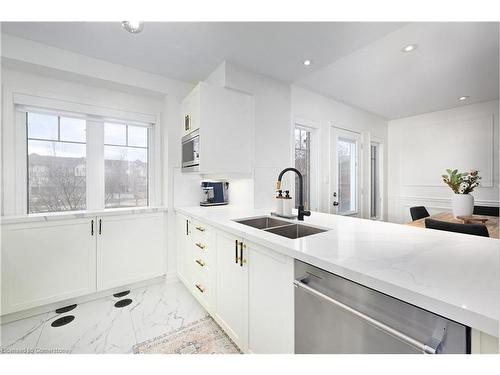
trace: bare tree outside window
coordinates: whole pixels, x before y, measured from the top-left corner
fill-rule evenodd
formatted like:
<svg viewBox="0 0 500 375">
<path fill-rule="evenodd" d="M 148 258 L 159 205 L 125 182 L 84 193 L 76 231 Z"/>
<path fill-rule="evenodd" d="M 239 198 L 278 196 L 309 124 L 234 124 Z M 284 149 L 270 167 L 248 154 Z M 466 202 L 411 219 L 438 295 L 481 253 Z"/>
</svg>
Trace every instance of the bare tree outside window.
<svg viewBox="0 0 500 375">
<path fill-rule="evenodd" d="M 295 167 L 302 173 L 304 182 L 304 205 L 305 209 L 310 209 L 310 190 L 311 146 L 311 132 L 302 128 L 296 127 L 295 130 Z M 298 177 L 295 177 L 295 206 L 298 207 L 299 203 L 299 199 L 298 195 L 299 189 L 299 182 Z"/>
<path fill-rule="evenodd" d="M 49 114 L 33 113 L 26 113 L 28 165 L 28 213 L 86 210 L 86 120 L 65 117 Z"/>
<path fill-rule="evenodd" d="M 148 206 L 148 129 L 145 127 L 111 123 L 105 123 L 105 144 L 104 148 L 105 168 L 105 208 Z"/>
</svg>

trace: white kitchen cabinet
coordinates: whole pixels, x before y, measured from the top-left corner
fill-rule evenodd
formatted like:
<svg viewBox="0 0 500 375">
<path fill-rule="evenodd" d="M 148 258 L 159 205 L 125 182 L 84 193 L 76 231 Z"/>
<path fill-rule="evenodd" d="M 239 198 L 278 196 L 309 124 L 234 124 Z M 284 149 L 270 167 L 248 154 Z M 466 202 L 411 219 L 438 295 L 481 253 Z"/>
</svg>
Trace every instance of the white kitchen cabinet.
<svg viewBox="0 0 500 375">
<path fill-rule="evenodd" d="M 247 302 L 248 271 L 246 249 L 242 248 L 243 243 L 242 239 L 219 230 L 216 234 L 216 301 L 215 314 L 214 318 L 231 338 L 242 350 L 246 350 L 247 344 L 247 320 L 248 312 L 247 308 L 248 300 Z M 240 259 L 242 249 L 243 251 L 243 260 Z"/>
<path fill-rule="evenodd" d="M 206 310 L 212 314 L 215 307 L 215 289 L 216 281 L 215 277 L 216 271 L 215 245 L 214 232 L 211 227 L 197 221 L 192 221 L 192 240 L 190 241 L 191 255 L 191 265 L 193 268 L 192 286 L 191 287 L 194 295 Z"/>
<path fill-rule="evenodd" d="M 183 123 L 183 127 L 182 136 L 186 135 L 199 128 L 200 120 L 200 85 L 197 85 L 186 97 L 182 102 L 181 107 L 183 118 L 182 125 Z"/>
<path fill-rule="evenodd" d="M 269 354 L 294 354 L 294 289 L 293 285 L 294 269 L 293 258 L 280 254 L 252 243 L 247 243 L 248 263 L 248 351 L 252 353 Z"/>
<path fill-rule="evenodd" d="M 192 237 L 192 223 L 191 219 L 183 215 L 177 214 L 176 217 L 176 246 L 177 244 L 176 253 L 177 275 L 182 282 L 190 289 L 192 286 L 192 265 L 191 263 L 192 259 L 190 241 Z"/>
<path fill-rule="evenodd" d="M 198 174 L 235 173 L 251 173 L 251 161 L 253 137 L 253 96 L 244 93 L 226 88 L 219 87 L 200 82 L 184 100 L 182 104 L 183 112 L 183 136 L 199 128 L 199 146 L 200 162 Z M 189 121 L 186 122 L 186 115 Z"/>
<path fill-rule="evenodd" d="M 97 290 L 103 290 L 164 275 L 164 260 L 165 250 L 163 244 L 164 222 L 162 213 L 107 216 L 97 218 Z"/>
<path fill-rule="evenodd" d="M 1 313 L 6 314 L 95 292 L 96 288 L 96 235 L 95 218 L 77 219 L 2 225 L 2 309 Z M 90 228 L 94 221 L 94 234 Z"/>
</svg>

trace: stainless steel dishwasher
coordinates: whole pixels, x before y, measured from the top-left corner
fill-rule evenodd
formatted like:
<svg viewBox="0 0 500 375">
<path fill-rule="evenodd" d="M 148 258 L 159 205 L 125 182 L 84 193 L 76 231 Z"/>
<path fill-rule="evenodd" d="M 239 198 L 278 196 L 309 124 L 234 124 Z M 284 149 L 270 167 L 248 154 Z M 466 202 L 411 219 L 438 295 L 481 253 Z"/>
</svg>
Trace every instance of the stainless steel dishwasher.
<svg viewBox="0 0 500 375">
<path fill-rule="evenodd" d="M 307 264 L 296 260 L 295 265 L 295 352 L 299 353 L 390 354 L 427 353 L 431 354 L 454 353 L 470 353 L 470 328 L 374 290 Z"/>
</svg>

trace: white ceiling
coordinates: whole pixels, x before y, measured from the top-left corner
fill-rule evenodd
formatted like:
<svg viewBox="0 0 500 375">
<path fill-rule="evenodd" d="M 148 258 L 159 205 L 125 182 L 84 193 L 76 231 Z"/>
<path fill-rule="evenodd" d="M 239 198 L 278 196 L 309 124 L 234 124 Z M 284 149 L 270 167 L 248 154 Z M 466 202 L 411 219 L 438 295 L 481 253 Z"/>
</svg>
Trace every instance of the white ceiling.
<svg viewBox="0 0 500 375">
<path fill-rule="evenodd" d="M 498 98 L 499 63 L 498 59 L 499 37 L 497 23 L 390 23 L 348 22 L 308 23 L 304 22 L 284 23 L 273 22 L 269 23 L 195 23 L 147 22 L 141 34 L 126 33 L 118 22 L 16 22 L 2 24 L 2 31 L 11 34 L 104 60 L 185 81 L 194 82 L 204 79 L 216 66 L 225 60 L 277 79 L 307 87 L 322 94 L 391 119 L 463 105 L 457 101 L 457 96 L 470 95 L 469 103 Z M 406 54 L 400 52 L 401 47 L 416 42 L 419 46 L 414 52 Z M 314 63 L 306 68 L 301 62 L 308 57 Z"/>
<path fill-rule="evenodd" d="M 138 34 L 131 34 L 124 31 L 119 22 L 2 22 L 2 31 L 11 34 L 104 60 L 185 81 L 196 82 L 207 77 L 222 61 L 226 60 L 283 81 L 294 82 L 309 73 L 395 30 L 404 24 L 395 23 L 311 23 L 301 22 L 289 23 L 269 22 L 238 23 L 208 22 L 147 22 L 142 32 Z M 307 69 L 302 63 L 307 58 L 314 59 L 314 64 Z"/>
<path fill-rule="evenodd" d="M 450 108 L 499 98 L 499 23 L 413 23 L 403 27 L 309 75 L 298 82 L 298 84 L 380 115 L 389 119 L 393 119 Z M 418 48 L 411 53 L 402 53 L 401 49 L 407 44 L 418 44 Z M 461 102 L 456 99 L 461 96 L 471 96 L 468 100 Z"/>
</svg>

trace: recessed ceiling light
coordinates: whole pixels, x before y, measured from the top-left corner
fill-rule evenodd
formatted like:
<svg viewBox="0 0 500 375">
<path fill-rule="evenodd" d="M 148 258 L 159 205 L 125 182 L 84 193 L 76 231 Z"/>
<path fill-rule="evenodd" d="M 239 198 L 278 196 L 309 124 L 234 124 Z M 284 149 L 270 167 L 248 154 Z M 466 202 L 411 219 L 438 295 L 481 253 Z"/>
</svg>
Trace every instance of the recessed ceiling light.
<svg viewBox="0 0 500 375">
<path fill-rule="evenodd" d="M 401 52 L 411 52 L 415 50 L 418 46 L 417 44 L 411 44 L 407 45 L 401 49 Z"/>
<path fill-rule="evenodd" d="M 311 65 L 311 60 L 307 59 L 306 60 L 305 59 L 303 63 L 306 67 L 307 66 Z"/>
<path fill-rule="evenodd" d="M 144 25 L 143 22 L 135 21 L 123 21 L 122 23 L 122 27 L 127 31 L 131 33 L 140 33 L 143 29 Z"/>
<path fill-rule="evenodd" d="M 469 97 L 470 96 L 462 96 L 458 98 L 458 100 L 463 101 L 467 100 Z"/>
</svg>

